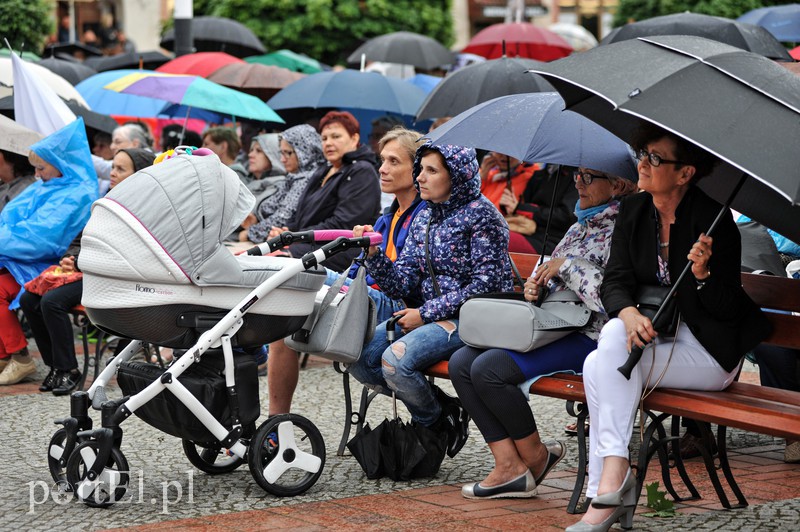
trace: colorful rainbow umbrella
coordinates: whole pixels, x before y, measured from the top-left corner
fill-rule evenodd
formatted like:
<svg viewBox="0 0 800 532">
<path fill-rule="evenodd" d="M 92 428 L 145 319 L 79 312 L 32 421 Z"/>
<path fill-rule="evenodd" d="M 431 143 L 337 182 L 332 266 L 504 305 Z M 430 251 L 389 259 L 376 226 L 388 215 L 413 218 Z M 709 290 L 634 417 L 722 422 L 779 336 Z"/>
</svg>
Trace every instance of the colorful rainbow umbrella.
<svg viewBox="0 0 800 532">
<path fill-rule="evenodd" d="M 197 76 L 174 75 L 162 73 L 144 72 L 130 74 L 108 84 L 103 88 L 122 93 L 156 98 L 191 108 L 198 108 L 236 117 L 262 121 L 284 123 L 283 119 L 262 101 L 255 97 L 223 86 Z"/>
</svg>

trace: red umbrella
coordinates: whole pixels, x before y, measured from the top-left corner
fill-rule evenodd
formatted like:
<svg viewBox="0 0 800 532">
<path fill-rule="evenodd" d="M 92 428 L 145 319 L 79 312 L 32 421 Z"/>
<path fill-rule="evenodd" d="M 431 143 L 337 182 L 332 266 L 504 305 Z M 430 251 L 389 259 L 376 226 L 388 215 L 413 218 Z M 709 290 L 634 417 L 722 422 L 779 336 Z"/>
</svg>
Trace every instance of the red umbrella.
<svg viewBox="0 0 800 532">
<path fill-rule="evenodd" d="M 789 51 L 789 54 L 796 60 L 800 61 L 800 46 L 798 46 Z"/>
<path fill-rule="evenodd" d="M 175 74 L 183 74 L 207 77 L 212 73 L 226 65 L 236 63 L 244 63 L 244 61 L 238 58 L 223 52 L 198 52 L 178 57 L 158 67 L 156 71 L 164 73 Z"/>
<path fill-rule="evenodd" d="M 541 61 L 552 61 L 570 55 L 573 50 L 572 46 L 563 38 L 550 30 L 527 23 L 503 23 L 492 25 L 478 32 L 461 52 L 476 54 L 491 59 L 502 57 L 503 53 L 503 45 L 505 41 L 505 49 L 507 57 L 520 57 L 533 59 Z"/>
</svg>

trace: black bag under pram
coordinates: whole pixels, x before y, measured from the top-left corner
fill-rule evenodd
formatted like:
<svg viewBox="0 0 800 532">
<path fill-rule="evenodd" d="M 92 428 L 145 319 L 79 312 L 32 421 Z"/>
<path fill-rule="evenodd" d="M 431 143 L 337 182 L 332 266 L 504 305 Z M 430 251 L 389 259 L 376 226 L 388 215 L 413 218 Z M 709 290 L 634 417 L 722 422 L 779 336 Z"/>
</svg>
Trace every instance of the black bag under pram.
<svg viewBox="0 0 800 532">
<path fill-rule="evenodd" d="M 198 363 L 192 365 L 178 378 L 184 385 L 222 425 L 229 429 L 233 426 L 229 396 L 223 372 L 225 367 L 222 350 L 208 350 Z M 135 411 L 135 415 L 154 427 L 173 436 L 203 445 L 215 444 L 217 440 L 187 406 L 170 393 L 161 393 Z M 235 380 L 239 406 L 239 416 L 242 426 L 247 427 L 255 422 L 260 414 L 257 368 L 256 358 L 247 353 L 234 351 Z M 125 395 L 134 395 L 161 377 L 165 370 L 158 365 L 129 361 L 120 364 L 117 375 L 118 384 Z"/>
</svg>

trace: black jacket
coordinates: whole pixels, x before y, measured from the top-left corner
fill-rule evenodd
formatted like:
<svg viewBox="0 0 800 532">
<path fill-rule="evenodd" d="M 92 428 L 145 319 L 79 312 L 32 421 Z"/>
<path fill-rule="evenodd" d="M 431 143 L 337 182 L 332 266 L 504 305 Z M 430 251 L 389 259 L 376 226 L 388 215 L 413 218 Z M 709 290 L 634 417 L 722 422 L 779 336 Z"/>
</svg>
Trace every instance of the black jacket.
<svg viewBox="0 0 800 532">
<path fill-rule="evenodd" d="M 747 351 L 754 347 L 770 333 L 770 325 L 765 316 L 746 294 L 741 285 L 741 247 L 740 236 L 729 212 L 719 223 L 713 234 L 712 254 L 709 264 L 711 275 L 704 287 L 699 290 L 691 272 L 678 289 L 678 305 L 683 319 L 698 340 L 726 371 L 733 370 Z M 610 256 L 601 288 L 601 296 L 604 307 L 610 316 L 615 317 L 624 307 L 635 306 L 634 298 L 638 284 L 657 285 L 657 261 L 658 247 L 656 213 L 651 194 L 644 192 L 623 199 L 613 235 Z M 688 261 L 687 256 L 691 247 L 701 233 L 706 232 L 722 207 L 695 187 L 691 187 L 676 210 L 676 222 L 671 226 L 668 269 L 672 282 L 676 281 Z"/>
<path fill-rule="evenodd" d="M 291 231 L 334 229 L 352 230 L 355 225 L 372 224 L 380 213 L 380 183 L 374 164 L 375 156 L 369 149 L 362 145 L 354 151 L 344 155 L 342 167 L 328 181 L 325 186 L 321 186 L 322 180 L 332 166 L 324 165 L 312 176 L 298 202 L 298 206 L 292 218 L 288 221 L 287 226 Z M 344 271 L 360 250 L 338 253 L 322 264 L 336 271 Z M 299 257 L 320 246 L 302 243 L 296 243 L 290 246 L 290 251 L 293 257 Z"/>
</svg>

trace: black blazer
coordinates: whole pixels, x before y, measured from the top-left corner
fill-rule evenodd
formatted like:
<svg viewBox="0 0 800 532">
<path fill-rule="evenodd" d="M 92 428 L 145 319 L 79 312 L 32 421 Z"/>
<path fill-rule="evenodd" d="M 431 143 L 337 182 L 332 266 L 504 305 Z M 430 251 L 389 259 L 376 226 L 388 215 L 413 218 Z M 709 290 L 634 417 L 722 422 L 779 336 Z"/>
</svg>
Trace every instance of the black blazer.
<svg viewBox="0 0 800 532">
<path fill-rule="evenodd" d="M 704 287 L 699 290 L 691 272 L 678 289 L 678 305 L 683 320 L 698 340 L 726 371 L 733 370 L 747 351 L 754 347 L 770 333 L 770 325 L 765 316 L 746 294 L 741 285 L 741 248 L 740 235 L 729 212 L 719 223 L 713 234 L 712 254 L 709 264 L 711 275 Z M 657 285 L 658 247 L 656 211 L 649 193 L 643 192 L 625 198 L 621 204 L 612 238 L 610 256 L 601 288 L 601 297 L 605 310 L 614 318 L 624 307 L 635 306 L 634 296 L 638 285 Z M 722 207 L 693 185 L 686 194 L 676 210 L 676 222 L 671 226 L 668 268 L 671 281 L 675 283 L 688 261 L 687 256 L 693 244 L 702 232 L 706 232 Z"/>
</svg>

